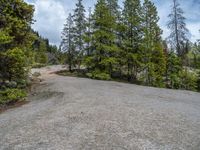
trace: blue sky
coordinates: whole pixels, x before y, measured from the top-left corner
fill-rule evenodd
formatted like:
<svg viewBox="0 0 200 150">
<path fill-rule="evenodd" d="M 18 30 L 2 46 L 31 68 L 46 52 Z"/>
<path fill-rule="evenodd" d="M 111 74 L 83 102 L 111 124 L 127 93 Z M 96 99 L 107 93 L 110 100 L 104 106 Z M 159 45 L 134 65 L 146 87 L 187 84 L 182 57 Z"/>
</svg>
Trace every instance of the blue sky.
<svg viewBox="0 0 200 150">
<path fill-rule="evenodd" d="M 71 12 L 74 8 L 76 1 L 77 0 L 25 0 L 25 1 L 34 5 L 35 7 L 35 11 L 34 18 L 36 21 L 34 25 L 33 24 L 33 28 L 37 31 L 44 37 L 48 38 L 52 44 L 56 44 L 58 46 L 60 43 L 60 37 L 62 29 L 69 12 Z M 200 34 L 198 31 L 200 28 L 200 0 L 179 0 L 180 3 L 185 13 L 187 27 L 190 31 L 191 35 L 191 39 L 190 40 L 194 42 L 195 40 L 200 38 Z M 159 24 L 163 30 L 163 38 L 167 37 L 169 34 L 169 32 L 166 26 L 168 19 L 167 17 L 170 11 L 171 5 L 172 0 L 152 0 L 155 4 L 157 6 L 158 12 L 160 19 Z M 90 7 L 94 7 L 96 0 L 83 0 L 84 5 L 86 10 Z M 122 5 L 122 0 L 119 0 L 120 5 Z"/>
</svg>

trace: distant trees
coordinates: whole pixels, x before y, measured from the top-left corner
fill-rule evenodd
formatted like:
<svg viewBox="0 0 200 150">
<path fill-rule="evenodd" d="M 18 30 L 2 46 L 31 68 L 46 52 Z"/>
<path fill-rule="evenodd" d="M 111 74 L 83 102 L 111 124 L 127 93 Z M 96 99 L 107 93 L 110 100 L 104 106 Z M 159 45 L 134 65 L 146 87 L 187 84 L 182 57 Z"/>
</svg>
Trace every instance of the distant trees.
<svg viewBox="0 0 200 150">
<path fill-rule="evenodd" d="M 161 37 L 162 31 L 158 25 L 159 19 L 157 9 L 154 4 L 154 3 L 149 0 L 145 0 L 142 5 L 140 0 L 124 0 L 124 7 L 121 9 L 118 4 L 118 0 L 98 0 L 96 4 L 93 12 L 89 9 L 88 15 L 85 15 L 85 10 L 81 0 L 77 1 L 76 8 L 73 13 L 74 15 L 68 18 L 67 24 L 65 24 L 62 36 L 62 41 L 61 46 L 63 51 L 67 51 L 68 55 L 68 65 L 74 67 L 69 67 L 71 72 L 76 67 L 82 64 L 88 77 L 99 79 L 108 79 L 116 78 L 122 80 L 127 80 L 130 82 L 135 82 L 150 86 L 176 88 L 191 89 L 193 90 L 196 86 L 195 76 L 187 70 L 185 66 L 188 65 L 187 56 L 191 48 L 190 43 L 187 37 L 188 31 L 186 27 L 185 20 L 183 16 L 183 12 L 177 0 L 173 0 L 173 10 L 169 16 L 170 20 L 167 27 L 172 31 L 167 41 L 163 41 Z M 195 44 L 193 49 L 198 49 L 198 44 Z M 167 48 L 170 44 L 171 49 Z"/>
<path fill-rule="evenodd" d="M 179 0 L 172 0 L 173 4 L 171 14 L 170 12 L 169 17 L 168 28 L 170 29 L 171 33 L 169 37 L 168 36 L 169 43 L 171 47 L 171 51 L 172 51 L 176 52 L 176 54 L 173 54 L 173 52 L 170 52 L 168 55 L 167 75 L 167 79 L 169 79 L 171 83 L 169 84 L 168 82 L 168 86 L 172 88 L 174 88 L 192 90 L 196 89 L 197 85 L 196 86 L 197 81 L 197 77 L 194 71 L 191 71 L 190 66 L 191 58 L 190 53 L 191 55 L 191 43 L 188 38 L 189 32 L 187 28 L 186 29 L 186 25 L 185 21 L 186 19 L 183 15 L 184 13 L 178 1 Z M 196 61 L 196 58 L 194 58 L 194 61 Z"/>
<path fill-rule="evenodd" d="M 200 40 L 198 40 L 193 44 L 192 49 L 192 51 L 191 51 L 193 59 L 192 64 L 193 67 L 196 68 L 200 68 Z"/>
</svg>

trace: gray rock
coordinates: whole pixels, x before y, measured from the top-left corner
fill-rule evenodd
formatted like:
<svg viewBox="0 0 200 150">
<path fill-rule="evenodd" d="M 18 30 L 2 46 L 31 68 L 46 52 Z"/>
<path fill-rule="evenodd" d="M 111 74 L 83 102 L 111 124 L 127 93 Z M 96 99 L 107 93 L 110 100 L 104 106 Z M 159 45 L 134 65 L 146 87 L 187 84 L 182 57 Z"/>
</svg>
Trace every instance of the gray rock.
<svg viewBox="0 0 200 150">
<path fill-rule="evenodd" d="M 41 76 L 41 73 L 39 72 L 35 72 L 31 75 L 34 77 L 38 77 Z"/>
</svg>

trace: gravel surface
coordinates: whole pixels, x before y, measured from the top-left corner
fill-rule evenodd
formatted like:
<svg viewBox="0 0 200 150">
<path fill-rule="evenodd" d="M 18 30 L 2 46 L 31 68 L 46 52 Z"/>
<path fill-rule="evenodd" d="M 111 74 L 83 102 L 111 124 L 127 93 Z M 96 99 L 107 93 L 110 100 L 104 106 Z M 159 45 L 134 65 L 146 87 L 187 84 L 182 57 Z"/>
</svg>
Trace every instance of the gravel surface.
<svg viewBox="0 0 200 150">
<path fill-rule="evenodd" d="M 34 71 L 40 71 L 45 79 L 37 88 L 34 95 L 29 97 L 30 103 L 24 105 L 18 108 L 12 109 L 0 114 L 0 149 L 3 150 L 200 150 L 200 93 L 185 91 L 172 90 L 153 88 L 115 82 L 99 81 L 81 78 L 65 77 L 52 74 L 52 72 L 62 69 L 62 67 L 53 66 L 53 67 L 44 68 Z"/>
</svg>

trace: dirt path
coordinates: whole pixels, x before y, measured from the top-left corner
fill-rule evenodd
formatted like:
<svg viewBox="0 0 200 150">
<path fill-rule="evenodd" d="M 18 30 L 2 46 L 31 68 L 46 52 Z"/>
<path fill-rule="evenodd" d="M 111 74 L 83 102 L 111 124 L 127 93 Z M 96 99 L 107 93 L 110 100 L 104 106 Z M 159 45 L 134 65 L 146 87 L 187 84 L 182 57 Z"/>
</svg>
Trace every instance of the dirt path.
<svg viewBox="0 0 200 150">
<path fill-rule="evenodd" d="M 160 89 L 120 83 L 114 82 L 99 81 L 80 78 L 76 78 L 59 76 L 50 73 L 63 68 L 55 66 L 40 70 L 45 81 L 35 91 L 36 95 L 29 98 L 31 102 L 18 108 L 9 110 L 0 115 L 0 149 L 3 150 L 200 150 L 200 94 L 194 92 Z"/>
</svg>

